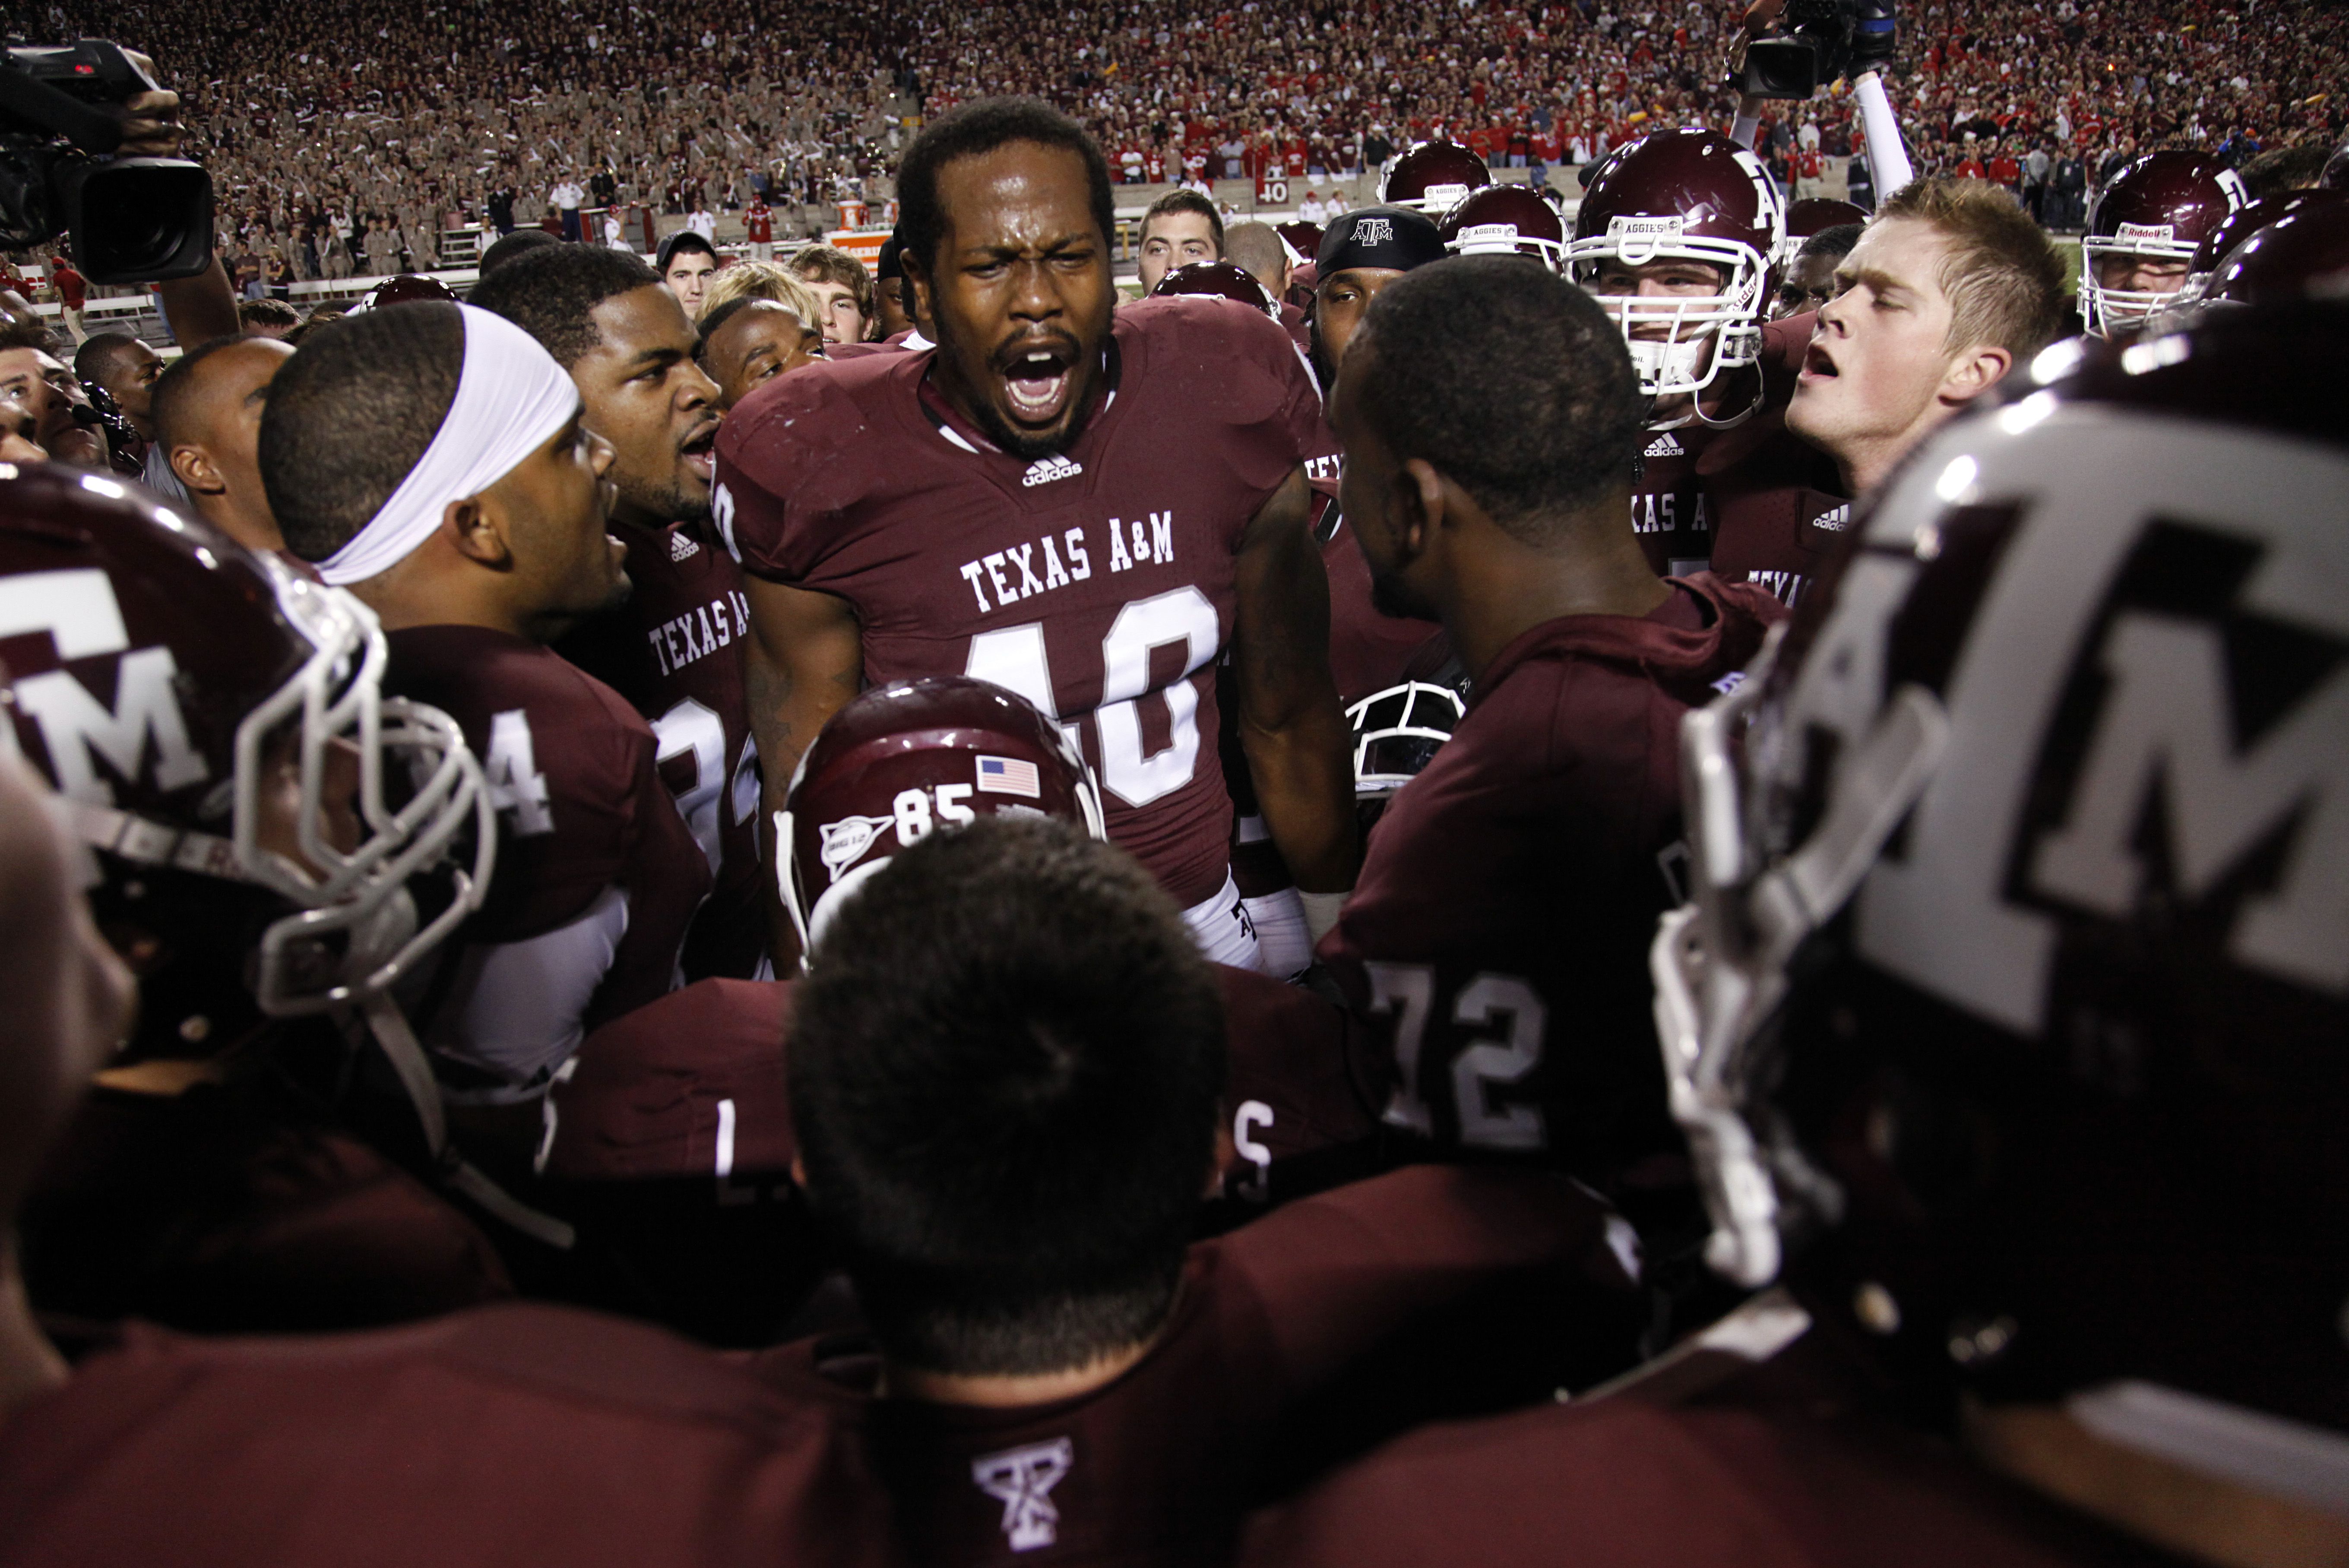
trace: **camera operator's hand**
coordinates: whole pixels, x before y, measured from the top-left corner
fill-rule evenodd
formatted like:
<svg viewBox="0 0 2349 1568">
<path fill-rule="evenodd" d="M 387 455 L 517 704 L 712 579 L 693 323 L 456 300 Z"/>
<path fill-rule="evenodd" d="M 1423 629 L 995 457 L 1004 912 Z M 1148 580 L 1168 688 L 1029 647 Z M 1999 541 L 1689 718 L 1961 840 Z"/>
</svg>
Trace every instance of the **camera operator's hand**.
<svg viewBox="0 0 2349 1568">
<path fill-rule="evenodd" d="M 123 139 L 116 155 L 126 157 L 179 157 L 184 133 L 177 119 L 181 99 L 176 92 L 159 89 L 136 94 L 121 105 Z M 157 79 L 152 59 L 141 53 L 126 49 L 123 54 L 150 81 Z"/>
<path fill-rule="evenodd" d="M 1725 81 L 1727 85 L 1737 88 L 1743 81 L 1747 47 L 1753 39 L 1768 35 L 1785 9 L 1785 0 L 1754 0 L 1744 14 L 1738 32 L 1732 36 Z M 1745 95 L 1738 111 L 1741 117 L 1758 114 L 1764 99 L 1753 95 Z"/>
</svg>

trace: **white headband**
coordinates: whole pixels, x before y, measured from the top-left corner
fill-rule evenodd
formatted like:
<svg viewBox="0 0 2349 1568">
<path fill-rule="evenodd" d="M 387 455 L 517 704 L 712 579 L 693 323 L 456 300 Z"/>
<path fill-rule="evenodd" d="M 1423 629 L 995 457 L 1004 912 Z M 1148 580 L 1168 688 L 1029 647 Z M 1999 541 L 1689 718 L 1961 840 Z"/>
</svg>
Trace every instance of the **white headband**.
<svg viewBox="0 0 2349 1568">
<path fill-rule="evenodd" d="M 449 502 L 477 495 L 510 472 L 564 426 L 580 406 L 579 395 L 568 375 L 538 342 L 519 326 L 488 311 L 460 304 L 466 335 L 463 365 L 458 392 L 427 450 L 380 509 L 353 538 L 317 566 L 327 583 L 341 587 L 377 576 L 406 559 L 439 528 Z"/>
</svg>

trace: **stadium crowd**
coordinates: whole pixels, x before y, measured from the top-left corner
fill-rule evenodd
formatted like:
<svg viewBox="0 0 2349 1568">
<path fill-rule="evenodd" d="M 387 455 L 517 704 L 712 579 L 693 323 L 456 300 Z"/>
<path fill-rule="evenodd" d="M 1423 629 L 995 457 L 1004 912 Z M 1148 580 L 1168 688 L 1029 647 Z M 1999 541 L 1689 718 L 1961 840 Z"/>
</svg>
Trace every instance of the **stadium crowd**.
<svg viewBox="0 0 2349 1568">
<path fill-rule="evenodd" d="M 1002 1565 L 2270 1568 L 2341 1562 L 2349 1529 L 2349 150 L 2328 88 L 2339 25 L 2261 0 L 2124 39 L 2126 6 L 1848 12 L 1828 91 L 1765 102 L 1717 85 L 1769 14 L 1453 7 L 796 9 L 786 32 L 745 6 L 328 7 L 302 20 L 203 0 L 125 103 L 122 150 L 212 161 L 234 242 L 156 283 L 174 351 L 0 292 L 0 1567 Z M 1138 225 L 1139 298 L 1112 266 L 1121 181 L 1278 170 L 1360 181 L 1315 222 L 1241 221 L 1192 182 L 1154 194 Z M 393 272 L 477 202 L 500 233 L 466 274 L 389 276 L 345 312 L 256 296 L 298 266 Z M 886 190 L 897 213 L 877 258 L 774 242 L 772 208 Z M 1829 199 L 1816 170 L 1874 140 L 1884 189 Z M 737 201 L 749 253 L 722 256 L 704 219 Z M 1571 163 L 1574 199 L 1495 174 Z"/>
<path fill-rule="evenodd" d="M 840 196 L 884 198 L 907 119 L 990 93 L 1034 93 L 1080 117 L 1133 179 L 1233 178 L 1276 165 L 1308 182 L 1380 165 L 1403 146 L 1444 132 L 1501 163 L 1582 164 L 1647 128 L 1696 121 L 1725 126 L 1734 99 L 1719 83 L 1740 7 L 1733 0 L 1542 5 L 1123 4 L 771 7 L 741 0 L 656 8 L 597 0 L 552 9 L 499 0 L 419 6 L 378 0 L 333 0 L 287 12 L 221 0 L 168 6 L 169 31 L 141 26 L 142 7 L 57 0 L 42 15 L 59 36 L 128 36 L 183 87 L 220 186 L 225 237 L 254 275 L 367 276 L 432 263 L 441 225 L 537 223 L 566 187 L 574 203 L 629 208 L 626 237 L 642 250 L 643 214 L 740 210 L 761 191 L 796 234 L 830 225 Z M 2078 228 L 2086 190 L 2128 152 L 2172 144 L 2226 150 L 2229 160 L 2342 131 L 2349 26 L 2339 8 L 2302 0 L 2234 6 L 2137 0 L 1943 3 L 1910 15 L 1908 74 L 1890 85 L 1919 168 L 2000 175 L 2061 226 Z M 1784 117 L 1764 144 L 1791 182 L 1806 153 L 1852 150 L 1849 100 L 1828 98 Z"/>
</svg>

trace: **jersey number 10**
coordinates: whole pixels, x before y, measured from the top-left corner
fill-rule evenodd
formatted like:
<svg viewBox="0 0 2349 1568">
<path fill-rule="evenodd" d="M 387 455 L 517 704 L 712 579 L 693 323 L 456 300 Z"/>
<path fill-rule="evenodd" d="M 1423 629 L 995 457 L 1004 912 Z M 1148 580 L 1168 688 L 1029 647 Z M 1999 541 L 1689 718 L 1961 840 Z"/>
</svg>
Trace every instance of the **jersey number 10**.
<svg viewBox="0 0 2349 1568">
<path fill-rule="evenodd" d="M 1189 678 L 1216 657 L 1223 637 L 1215 604 L 1196 587 L 1189 585 L 1124 604 L 1102 642 L 1103 672 L 1101 700 L 1092 712 L 1099 741 L 1100 783 L 1127 806 L 1140 808 L 1183 787 L 1195 776 L 1200 745 L 1196 690 Z M 971 639 L 965 674 L 1015 691 L 1056 721 L 1067 717 L 1058 700 L 1041 621 L 977 634 Z M 1171 718 L 1169 746 L 1145 756 L 1139 702 L 1148 694 L 1153 653 L 1170 645 L 1185 648 L 1183 674 L 1160 690 Z M 1075 723 L 1062 725 L 1075 740 Z"/>
</svg>

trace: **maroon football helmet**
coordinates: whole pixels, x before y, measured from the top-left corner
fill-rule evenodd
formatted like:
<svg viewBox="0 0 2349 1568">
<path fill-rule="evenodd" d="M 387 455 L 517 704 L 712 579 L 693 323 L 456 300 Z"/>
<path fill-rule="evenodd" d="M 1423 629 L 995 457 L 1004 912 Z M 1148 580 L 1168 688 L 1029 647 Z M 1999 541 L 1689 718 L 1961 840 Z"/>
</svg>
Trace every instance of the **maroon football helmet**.
<svg viewBox="0 0 2349 1568">
<path fill-rule="evenodd" d="M 355 314 L 404 303 L 425 302 L 461 303 L 454 293 L 436 280 L 414 274 L 399 274 L 384 280 L 370 290 L 350 311 Z"/>
<path fill-rule="evenodd" d="M 1300 264 L 1318 255 L 1323 233 L 1321 225 L 1299 220 L 1295 220 L 1275 225 L 1276 231 L 1290 248 Z"/>
<path fill-rule="evenodd" d="M 2349 480 L 2349 304 L 2307 300 L 2206 315 L 2175 334 L 2121 346 L 2078 339 L 2046 351 L 2002 398 L 1934 434 L 1878 493 L 1778 645 L 1733 694 L 1688 717 L 1682 738 L 1694 903 L 1666 916 L 1651 955 L 1671 1104 L 1690 1141 L 1714 1223 L 1709 1260 L 1749 1286 L 1785 1274 L 1812 1312 L 1836 1318 L 1945 1403 L 1953 1380 L 1985 1398 L 2060 1404 L 2102 1437 L 2204 1469 L 2251 1430 L 2274 1446 L 2249 1476 L 2337 1474 L 2349 1443 L 2349 559 L 2339 547 Z"/>
<path fill-rule="evenodd" d="M 2311 201 L 2340 201 L 2342 193 L 2311 190 L 2292 191 L 2253 201 L 2225 218 L 2199 246 L 2189 266 L 2190 279 L 2204 281 L 2236 245 L 2254 232 Z"/>
<path fill-rule="evenodd" d="M 1278 307 L 1261 284 L 1250 273 L 1230 262 L 1198 262 L 1168 270 L 1151 292 L 1154 296 L 1188 295 L 1221 298 L 1256 309 L 1278 320 Z"/>
<path fill-rule="evenodd" d="M 1827 229 L 1848 224 L 1865 225 L 1871 215 L 1864 209 L 1851 202 L 1823 198 L 1804 198 L 1786 207 L 1785 232 L 1775 258 L 1782 268 L 1793 260 L 1804 241 Z"/>
<path fill-rule="evenodd" d="M 834 715 L 800 759 L 779 824 L 784 901 L 799 934 L 803 954 L 812 952 L 844 898 L 899 851 L 936 830 L 1004 812 L 1042 813 L 1081 824 L 1097 839 L 1107 838 L 1098 789 L 1075 742 L 1030 704 L 1005 688 L 975 678 L 947 676 L 899 682 L 864 692 Z"/>
<path fill-rule="evenodd" d="M 2079 295 L 2083 323 L 2090 334 L 2106 335 L 2140 325 L 2150 313 L 2170 301 L 2178 289 L 2116 290 L 2100 281 L 2100 267 L 2106 261 L 2135 256 L 2170 262 L 2189 268 L 2199 249 L 2229 216 L 2249 203 L 2248 194 L 2238 173 L 2203 154 L 2174 150 L 2145 154 L 2127 165 L 2103 191 L 2091 209 L 2084 239 Z"/>
<path fill-rule="evenodd" d="M 298 1016 L 375 1003 L 480 902 L 490 874 L 496 835 L 481 771 L 454 721 L 434 709 L 379 694 L 388 649 L 375 615 L 351 594 L 316 583 L 159 504 L 135 486 L 57 466 L 0 464 L 0 650 L 11 740 L 53 784 L 66 830 L 96 852 L 92 903 L 101 926 L 140 975 L 142 1054 L 210 1054 L 261 1016 Z M 475 836 L 461 868 L 442 862 L 469 825 Z"/>
<path fill-rule="evenodd" d="M 1384 203 L 1418 211 L 1437 220 L 1471 191 L 1492 184 L 1490 173 L 1483 160 L 1468 149 L 1448 140 L 1419 143 L 1398 158 L 1388 173 L 1381 196 Z"/>
<path fill-rule="evenodd" d="M 1785 233 L 1784 204 L 1758 158 L 1722 135 L 1692 127 L 1654 132 L 1613 154 L 1583 196 L 1565 260 L 1569 277 L 1599 298 L 1624 333 L 1645 394 L 1652 397 L 1701 393 L 1726 370 L 1758 362 L 1764 314 L 1773 290 L 1774 258 Z M 1609 263 L 1636 267 L 1670 260 L 1705 263 L 1723 276 L 1717 294 L 1702 296 L 1648 296 L 1599 294 L 1595 286 Z"/>
<path fill-rule="evenodd" d="M 2272 199 L 2257 206 L 2281 205 L 2281 214 L 2241 239 L 2220 260 L 2201 289 L 2203 302 L 2253 304 L 2319 295 L 2338 298 L 2349 294 L 2349 191 L 2311 191 Z"/>
<path fill-rule="evenodd" d="M 1557 211 L 1528 187 L 1520 185 L 1491 185 L 1469 193 L 1445 215 L 1438 228 L 1447 250 L 1455 254 L 1523 254 L 1537 259 L 1554 272 L 1563 270 L 1565 231 Z"/>
<path fill-rule="evenodd" d="M 2349 190 L 2349 142 L 2345 142 L 2332 153 L 2321 172 L 2318 183 L 2321 188 L 2331 190 Z"/>
</svg>

